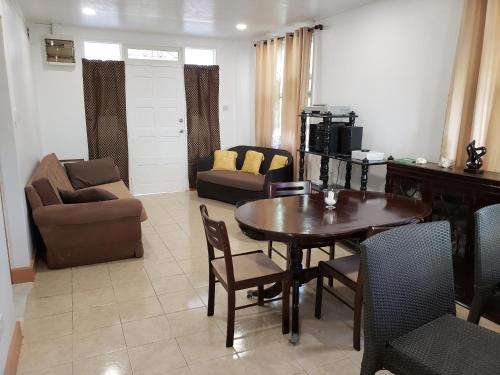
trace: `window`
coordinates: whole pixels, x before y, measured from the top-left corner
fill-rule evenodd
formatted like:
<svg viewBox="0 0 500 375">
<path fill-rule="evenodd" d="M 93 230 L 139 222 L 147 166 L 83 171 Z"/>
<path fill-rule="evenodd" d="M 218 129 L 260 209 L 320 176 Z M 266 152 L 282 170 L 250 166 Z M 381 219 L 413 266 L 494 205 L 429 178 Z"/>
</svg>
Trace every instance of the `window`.
<svg viewBox="0 0 500 375">
<path fill-rule="evenodd" d="M 84 54 L 86 59 L 95 60 L 113 60 L 118 61 L 122 60 L 121 53 L 121 49 L 119 44 L 115 43 L 90 42 L 84 41 Z"/>
<path fill-rule="evenodd" d="M 185 64 L 202 65 L 215 65 L 215 49 L 203 49 L 189 48 L 185 48 Z"/>
<path fill-rule="evenodd" d="M 170 62 L 179 62 L 180 50 L 170 49 L 156 49 L 134 48 L 127 48 L 127 59 L 144 60 L 165 61 Z"/>
</svg>

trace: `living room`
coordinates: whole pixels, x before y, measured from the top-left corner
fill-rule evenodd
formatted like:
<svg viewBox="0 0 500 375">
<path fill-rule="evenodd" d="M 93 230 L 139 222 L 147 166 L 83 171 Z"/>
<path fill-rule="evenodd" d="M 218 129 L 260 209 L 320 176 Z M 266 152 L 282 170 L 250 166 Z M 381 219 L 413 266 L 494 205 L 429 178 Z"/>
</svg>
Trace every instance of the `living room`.
<svg viewBox="0 0 500 375">
<path fill-rule="evenodd" d="M 487 347 L 499 342 L 498 247 L 487 261 L 479 257 L 499 239 L 492 229 L 499 221 L 500 171 L 497 142 L 500 101 L 500 0 L 440 0 L 204 1 L 134 2 L 0 0 L 0 209 L 0 366 L 6 374 L 149 374 L 270 373 L 283 374 L 360 373 L 500 373 L 499 361 Z M 452 325 L 472 361 L 470 367 L 458 367 L 457 356 L 433 345 L 447 346 L 446 334 L 429 339 L 434 357 L 449 355 L 448 361 L 425 363 L 430 357 L 375 359 L 377 308 L 386 321 L 397 320 L 393 311 L 375 298 L 382 263 L 384 253 L 391 261 L 385 271 L 401 284 L 383 286 L 383 300 L 398 300 L 406 329 L 396 330 L 399 337 L 429 322 Z M 481 264 L 491 264 L 494 281 L 481 290 Z M 396 256 L 389 251 L 403 247 L 409 250 Z M 441 323 L 441 311 L 454 319 Z M 418 284 L 428 295 L 409 286 Z M 417 306 L 427 300 L 430 308 Z"/>
</svg>

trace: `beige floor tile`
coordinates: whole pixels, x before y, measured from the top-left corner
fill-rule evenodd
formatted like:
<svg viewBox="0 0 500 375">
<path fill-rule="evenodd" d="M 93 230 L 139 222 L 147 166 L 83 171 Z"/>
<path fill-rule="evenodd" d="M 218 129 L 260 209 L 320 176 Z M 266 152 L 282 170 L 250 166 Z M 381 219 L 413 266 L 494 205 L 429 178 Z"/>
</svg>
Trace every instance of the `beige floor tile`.
<svg viewBox="0 0 500 375">
<path fill-rule="evenodd" d="M 144 250 L 157 249 L 167 249 L 166 245 L 158 234 L 153 234 L 155 235 L 143 235 L 142 237 L 142 241 Z"/>
<path fill-rule="evenodd" d="M 166 316 L 168 321 L 174 333 L 174 336 L 177 337 L 195 333 L 207 330 L 214 331 L 220 331 L 214 318 L 207 317 L 207 312 L 206 308 L 199 308 L 168 314 Z"/>
<path fill-rule="evenodd" d="M 30 294 L 30 298 L 41 298 L 68 294 L 72 293 L 72 286 L 71 277 L 69 278 L 65 278 L 60 280 L 56 279 L 50 279 L 34 283 L 33 287 Z"/>
<path fill-rule="evenodd" d="M 189 364 L 190 369 L 192 375 L 238 375 L 249 374 L 246 370 L 244 362 L 240 360 L 237 355 L 230 355 L 225 357 L 202 361 Z"/>
<path fill-rule="evenodd" d="M 177 224 L 173 222 L 174 223 L 166 224 L 159 224 L 156 226 L 154 226 L 156 233 L 161 234 L 165 234 L 182 232 L 182 231 L 181 227 Z"/>
<path fill-rule="evenodd" d="M 180 275 L 168 276 L 156 278 L 151 279 L 152 285 L 157 295 L 182 291 L 193 289 L 188 279 L 185 275 L 181 274 Z"/>
<path fill-rule="evenodd" d="M 207 270 L 203 272 L 187 273 L 186 276 L 188 277 L 189 281 L 194 288 L 198 288 L 208 286 L 208 268 Z"/>
<path fill-rule="evenodd" d="M 170 338 L 170 340 L 162 341 L 141 346 L 129 349 L 129 354 L 133 370 L 135 375 L 159 375 L 170 374 L 171 370 L 186 368 L 186 362 L 175 340 Z"/>
<path fill-rule="evenodd" d="M 233 348 L 226 348 L 225 343 L 225 336 L 217 331 L 204 331 L 202 332 L 175 338 L 188 364 L 235 354 Z"/>
<path fill-rule="evenodd" d="M 311 369 L 308 372 L 308 374 L 313 375 L 325 375 L 330 374 L 334 371 L 336 375 L 350 375 L 359 374 L 361 369 L 361 362 L 362 356 L 361 354 L 357 354 L 331 363 L 317 368 Z M 376 375 L 381 375 L 386 372 L 379 371 Z M 388 371 L 387 374 L 391 374 Z"/>
<path fill-rule="evenodd" d="M 72 375 L 73 373 L 73 367 L 72 363 L 66 363 L 68 364 L 64 364 L 48 368 L 41 370 L 32 371 L 24 372 L 18 371 L 17 374 L 20 375 Z"/>
<path fill-rule="evenodd" d="M 55 339 L 36 341 L 28 343 L 24 343 L 22 346 L 19 360 L 18 371 L 22 374 L 29 371 L 38 371 L 52 367 L 73 362 L 72 361 L 72 335 L 65 336 Z"/>
<path fill-rule="evenodd" d="M 291 354 L 287 350 L 288 343 L 276 343 L 272 345 L 237 354 L 244 363 L 246 370 L 253 374 L 268 374 L 279 375 L 302 374 L 304 370 Z"/>
<path fill-rule="evenodd" d="M 117 307 L 114 303 L 109 305 L 91 307 L 73 312 L 73 326 L 75 332 L 86 332 L 98 329 L 99 328 L 112 326 L 120 323 L 120 318 Z"/>
<path fill-rule="evenodd" d="M 208 252 L 205 244 L 196 246 L 176 248 L 170 249 L 170 252 L 175 260 L 180 261 L 189 259 L 193 259 L 200 260 L 205 262 L 205 268 L 209 267 L 208 266 Z"/>
<path fill-rule="evenodd" d="M 127 350 L 122 350 L 116 352 L 82 360 L 76 361 L 73 366 L 73 375 L 132 375 L 132 372 L 128 355 Z"/>
<path fill-rule="evenodd" d="M 39 318 L 24 320 L 22 324 L 23 338 L 24 342 L 44 340 L 56 338 L 72 334 L 72 312 Z"/>
<path fill-rule="evenodd" d="M 92 307 L 108 305 L 116 302 L 113 289 L 112 287 L 106 287 L 102 288 L 84 291 L 78 292 L 73 293 L 73 310 L 76 311 L 87 308 Z"/>
<path fill-rule="evenodd" d="M 24 316 L 25 319 L 38 318 L 46 316 L 54 315 L 72 311 L 72 296 L 73 295 L 69 294 L 62 295 L 42 298 L 34 298 L 28 299 Z"/>
<path fill-rule="evenodd" d="M 102 288 L 111 286 L 111 281 L 108 269 L 106 264 L 98 264 L 98 265 L 78 267 L 73 269 L 73 288 L 74 292 L 77 292 L 89 290 Z"/>
<path fill-rule="evenodd" d="M 174 334 L 165 316 L 163 315 L 154 317 L 135 321 L 123 324 L 123 329 L 127 346 L 130 348 L 168 339 L 173 338 Z"/>
<path fill-rule="evenodd" d="M 203 307 L 204 303 L 195 291 L 196 290 L 192 289 L 171 293 L 165 294 L 158 296 L 158 298 L 165 313 L 170 313 Z"/>
<path fill-rule="evenodd" d="M 156 296 L 142 299 L 135 300 L 122 302 L 118 304 L 118 309 L 122 323 L 131 321 L 144 319 L 155 316 L 162 315 L 163 311 L 159 302 Z"/>
<path fill-rule="evenodd" d="M 116 325 L 109 327 L 101 328 L 97 330 L 88 332 L 78 332 L 73 335 L 73 354 L 74 360 L 78 360 L 97 356 L 112 353 L 120 350 L 125 349 L 125 342 L 121 325 Z"/>
<path fill-rule="evenodd" d="M 146 271 L 151 279 L 156 278 L 169 276 L 178 275 L 183 273 L 182 269 L 179 266 L 176 261 L 154 262 L 149 262 L 149 261 L 145 263 L 145 267 Z"/>
<path fill-rule="evenodd" d="M 133 259 L 132 261 L 126 262 L 114 262 L 109 264 L 110 272 L 110 276 L 113 286 L 122 284 L 139 283 L 147 283 L 149 280 L 146 273 L 144 269 L 144 261 L 141 259 Z"/>
<path fill-rule="evenodd" d="M 114 291 L 116 299 L 119 302 L 145 298 L 150 297 L 155 295 L 155 292 L 149 280 L 145 281 L 135 282 L 130 283 L 113 285 Z"/>
<path fill-rule="evenodd" d="M 180 260 L 178 262 L 179 265 L 186 274 L 193 273 L 207 273 L 209 265 L 208 264 L 208 255 L 205 249 L 203 257 L 197 258 L 192 258 Z"/>
</svg>

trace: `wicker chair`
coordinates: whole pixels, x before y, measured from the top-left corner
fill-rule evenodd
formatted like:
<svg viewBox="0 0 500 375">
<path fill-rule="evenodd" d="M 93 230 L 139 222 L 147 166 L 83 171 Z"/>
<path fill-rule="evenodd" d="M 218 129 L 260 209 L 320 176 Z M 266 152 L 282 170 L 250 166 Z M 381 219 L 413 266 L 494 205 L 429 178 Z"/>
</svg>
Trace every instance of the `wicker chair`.
<svg viewBox="0 0 500 375">
<path fill-rule="evenodd" d="M 500 208 L 500 204 L 481 208 L 475 214 L 475 238 L 476 242 L 475 255 L 475 276 L 474 297 L 468 319 L 472 323 L 478 324 L 482 314 L 487 313 L 500 314 Z"/>
<path fill-rule="evenodd" d="M 396 374 L 434 375 L 438 374 L 487 375 L 500 374 L 500 335 L 455 317 L 455 306 L 450 226 L 448 222 L 434 222 L 403 227 L 375 235 L 362 243 L 362 269 L 364 284 L 364 351 L 361 374 L 373 374 L 384 368 Z"/>
</svg>

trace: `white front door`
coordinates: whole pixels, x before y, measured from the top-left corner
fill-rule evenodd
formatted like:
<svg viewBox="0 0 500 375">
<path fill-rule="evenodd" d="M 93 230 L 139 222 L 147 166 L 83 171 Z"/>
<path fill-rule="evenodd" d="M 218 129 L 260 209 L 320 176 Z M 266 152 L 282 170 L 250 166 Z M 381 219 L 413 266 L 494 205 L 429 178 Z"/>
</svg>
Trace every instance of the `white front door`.
<svg viewBox="0 0 500 375">
<path fill-rule="evenodd" d="M 183 191 L 188 189 L 187 162 L 187 153 L 185 123 L 185 106 L 182 67 L 178 66 L 158 66 L 127 64 L 126 74 L 127 120 L 128 125 L 130 177 L 130 185 L 132 193 L 137 194 Z"/>
</svg>

